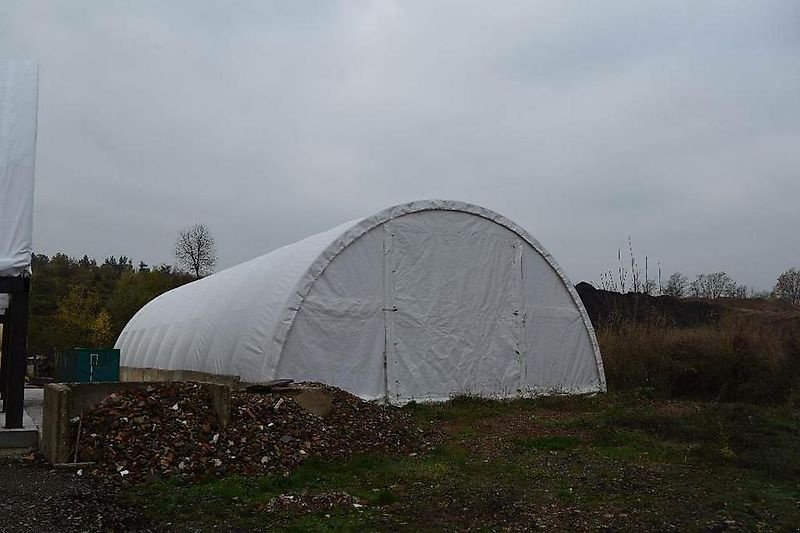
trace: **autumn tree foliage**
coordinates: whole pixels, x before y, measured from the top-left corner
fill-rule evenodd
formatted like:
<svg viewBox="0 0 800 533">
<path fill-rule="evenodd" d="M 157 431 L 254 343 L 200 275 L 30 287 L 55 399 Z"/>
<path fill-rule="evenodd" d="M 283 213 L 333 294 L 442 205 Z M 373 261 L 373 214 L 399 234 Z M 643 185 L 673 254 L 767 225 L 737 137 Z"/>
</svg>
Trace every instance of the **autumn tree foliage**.
<svg viewBox="0 0 800 533">
<path fill-rule="evenodd" d="M 192 275 L 174 271 L 170 264 L 151 268 L 140 262 L 137 269 L 127 256 L 108 257 L 100 264 L 88 256 L 78 259 L 59 253 L 51 257 L 41 254 L 33 254 L 28 345 L 30 354 L 49 355 L 76 347 L 111 347 L 128 320 L 145 304 L 160 294 L 192 280 Z"/>
</svg>

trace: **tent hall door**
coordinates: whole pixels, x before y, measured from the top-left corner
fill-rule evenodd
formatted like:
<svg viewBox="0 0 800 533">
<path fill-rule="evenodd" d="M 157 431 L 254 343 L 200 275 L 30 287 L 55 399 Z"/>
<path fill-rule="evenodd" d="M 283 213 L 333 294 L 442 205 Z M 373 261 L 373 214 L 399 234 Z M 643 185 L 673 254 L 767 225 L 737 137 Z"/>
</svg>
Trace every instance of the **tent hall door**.
<svg viewBox="0 0 800 533">
<path fill-rule="evenodd" d="M 521 293 L 521 244 L 516 236 L 503 227 L 475 216 L 455 212 L 433 211 L 391 220 L 384 228 L 386 347 L 386 384 L 388 400 L 395 402 L 430 399 L 444 399 L 457 394 L 493 394 L 509 395 L 518 392 L 523 371 Z"/>
</svg>

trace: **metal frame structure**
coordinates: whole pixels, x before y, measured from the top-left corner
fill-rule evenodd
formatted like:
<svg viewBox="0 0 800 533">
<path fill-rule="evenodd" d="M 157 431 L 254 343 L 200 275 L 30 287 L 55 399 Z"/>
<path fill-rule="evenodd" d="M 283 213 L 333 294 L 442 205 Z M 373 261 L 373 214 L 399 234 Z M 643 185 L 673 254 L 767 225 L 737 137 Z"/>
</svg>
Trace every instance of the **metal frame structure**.
<svg viewBox="0 0 800 533">
<path fill-rule="evenodd" d="M 3 324 L 2 347 L 2 359 L 0 363 L 0 392 L 3 401 L 2 408 L 5 413 L 5 427 L 10 429 L 23 428 L 24 393 L 27 353 L 27 338 L 30 284 L 30 277 L 0 277 L 0 292 L 9 294 L 9 307 L 4 315 L 0 318 Z"/>
</svg>

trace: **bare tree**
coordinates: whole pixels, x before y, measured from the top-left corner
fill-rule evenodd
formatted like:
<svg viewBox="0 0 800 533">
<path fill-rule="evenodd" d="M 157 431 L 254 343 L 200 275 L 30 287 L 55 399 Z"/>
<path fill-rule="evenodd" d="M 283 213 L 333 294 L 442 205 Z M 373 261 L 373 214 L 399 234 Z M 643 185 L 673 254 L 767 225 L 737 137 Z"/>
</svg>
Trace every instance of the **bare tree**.
<svg viewBox="0 0 800 533">
<path fill-rule="evenodd" d="M 689 281 L 687 277 L 680 272 L 674 272 L 669 278 L 663 292 L 666 295 L 677 298 L 681 298 L 687 296 L 689 285 Z"/>
<path fill-rule="evenodd" d="M 724 297 L 736 297 L 739 293 L 737 284 L 731 277 L 724 272 L 718 272 L 707 274 L 699 274 L 690 286 L 692 296 L 700 298 L 705 298 L 712 299 Z"/>
<path fill-rule="evenodd" d="M 735 298 L 744 299 L 748 298 L 748 287 L 745 285 L 736 285 L 728 296 Z"/>
<path fill-rule="evenodd" d="M 646 279 L 643 285 L 643 293 L 647 295 L 658 295 L 658 287 L 657 283 L 655 279 Z"/>
<path fill-rule="evenodd" d="M 618 287 L 612 271 L 609 270 L 601 274 L 599 283 L 592 283 L 595 287 L 605 291 L 618 292 Z"/>
<path fill-rule="evenodd" d="M 800 270 L 793 268 L 791 268 L 779 276 L 773 292 L 777 298 L 783 300 L 796 304 L 800 304 Z"/>
<path fill-rule="evenodd" d="M 196 224 L 180 231 L 175 246 L 175 256 L 179 263 L 198 278 L 209 274 L 213 271 L 217 261 L 217 255 L 215 242 L 208 229 L 204 224 Z"/>
</svg>

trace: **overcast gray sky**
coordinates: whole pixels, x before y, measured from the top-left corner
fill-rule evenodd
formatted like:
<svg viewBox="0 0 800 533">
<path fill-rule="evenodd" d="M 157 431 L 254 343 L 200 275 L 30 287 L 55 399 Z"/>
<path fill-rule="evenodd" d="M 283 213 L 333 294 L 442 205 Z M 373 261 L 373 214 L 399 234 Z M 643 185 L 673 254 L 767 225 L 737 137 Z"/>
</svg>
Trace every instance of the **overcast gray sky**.
<svg viewBox="0 0 800 533">
<path fill-rule="evenodd" d="M 124 254 L 149 263 L 170 262 L 177 230 L 198 220 L 207 224 L 216 238 L 224 268 L 345 221 L 406 201 L 427 198 L 459 199 L 492 208 L 524 226 L 550 250 L 574 281 L 593 279 L 616 264 L 616 252 L 631 235 L 636 253 L 661 263 L 665 276 L 678 269 L 689 274 L 725 270 L 741 283 L 769 289 L 779 273 L 800 263 L 800 2 L 794 1 L 539 2 L 535 1 L 322 1 L 4 0 L 0 5 L 0 56 L 35 59 L 41 66 L 34 240 L 37 252 L 103 257 Z"/>
</svg>

